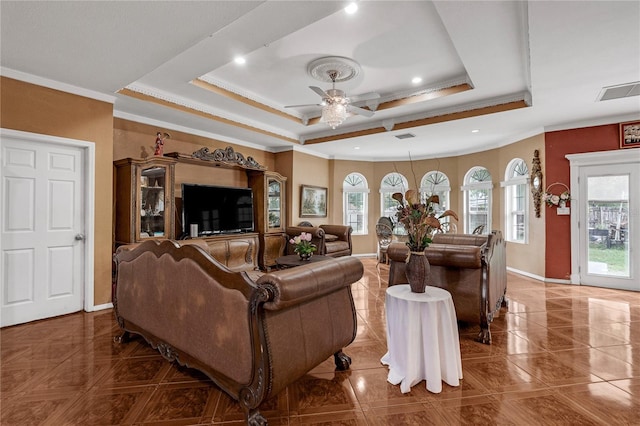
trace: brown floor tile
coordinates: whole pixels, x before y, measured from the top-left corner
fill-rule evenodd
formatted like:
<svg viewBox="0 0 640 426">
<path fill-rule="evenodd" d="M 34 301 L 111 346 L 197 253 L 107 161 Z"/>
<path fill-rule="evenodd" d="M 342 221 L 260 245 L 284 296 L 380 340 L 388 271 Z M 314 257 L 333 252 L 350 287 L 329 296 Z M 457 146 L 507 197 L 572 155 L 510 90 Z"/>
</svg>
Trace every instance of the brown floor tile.
<svg viewBox="0 0 640 426">
<path fill-rule="evenodd" d="M 563 362 L 560 356 L 555 353 L 544 353 L 517 355 L 511 355 L 507 357 L 509 361 L 528 373 L 533 377 L 549 386 L 555 386 L 578 383 L 588 383 L 602 381 L 602 379 L 594 374 L 587 368 L 578 363 Z M 564 351 L 565 354 L 577 351 Z"/>
<path fill-rule="evenodd" d="M 439 410 L 449 425 L 490 425 L 494 424 L 505 425 L 517 425 L 517 417 L 507 410 L 504 410 L 500 402 L 492 396 L 482 396 L 480 397 L 468 398 L 456 400 L 442 401 L 439 405 Z"/>
<path fill-rule="evenodd" d="M 510 413 L 511 416 L 516 418 L 515 424 L 522 425 L 538 425 L 542 426 L 553 425 L 575 425 L 586 426 L 607 424 L 581 407 L 581 404 L 577 404 L 567 399 L 550 389 L 545 391 L 520 393 L 516 392 L 498 396 L 503 411 Z"/>
<path fill-rule="evenodd" d="M 475 386 L 484 388 L 486 394 L 525 390 L 536 389 L 547 386 L 534 376 L 510 361 L 505 357 L 493 357 L 489 358 L 480 358 L 467 360 L 463 361 L 463 372 L 464 380 L 472 382 Z"/>
<path fill-rule="evenodd" d="M 543 283 L 508 272 L 508 308 L 503 308 L 491 325 L 492 345 L 475 342 L 479 326 L 460 323 L 460 341 L 464 378 L 457 388 L 444 384 L 441 394 L 428 393 L 424 381 L 415 385 L 407 395 L 386 381 L 389 369 L 379 362 L 386 351 L 385 291 L 387 287 L 388 265 L 376 265 L 376 259 L 364 258 L 365 278 L 352 286 L 359 324 L 355 341 L 344 350 L 353 360 L 350 371 L 336 372 L 332 356 L 259 407 L 271 425 L 489 425 L 640 424 L 640 293 L 593 287 Z M 92 313 L 78 313 L 0 329 L 0 423 L 4 425 L 223 425 L 245 425 L 243 408 L 201 373 L 166 361 L 140 337 L 123 344 L 112 341 L 120 332 L 111 309 Z"/>
<path fill-rule="evenodd" d="M 441 413 L 428 404 L 408 404 L 410 405 L 394 406 L 390 407 L 376 408 L 366 411 L 365 414 L 368 424 L 372 426 L 393 426 L 416 425 L 443 425 L 447 424 L 445 419 Z"/>
</svg>

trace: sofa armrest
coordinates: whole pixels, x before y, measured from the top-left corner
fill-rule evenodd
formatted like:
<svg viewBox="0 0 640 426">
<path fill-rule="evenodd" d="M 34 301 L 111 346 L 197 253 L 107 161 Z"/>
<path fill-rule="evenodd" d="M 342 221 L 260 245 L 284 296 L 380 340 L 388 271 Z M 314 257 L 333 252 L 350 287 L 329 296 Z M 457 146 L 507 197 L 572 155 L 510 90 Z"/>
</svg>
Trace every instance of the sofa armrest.
<svg viewBox="0 0 640 426">
<path fill-rule="evenodd" d="M 257 286 L 265 287 L 274 294 L 263 306 L 268 310 L 279 310 L 311 300 L 318 298 L 344 287 L 348 287 L 363 276 L 364 269 L 360 260 L 353 257 L 341 257 L 298 267 L 271 272 L 263 275 L 256 282 Z"/>
<path fill-rule="evenodd" d="M 487 265 L 488 295 L 488 309 L 490 313 L 497 311 L 504 300 L 507 282 L 506 271 L 506 243 L 500 230 L 493 230 L 488 237 L 488 242 L 484 251 L 484 260 Z"/>
</svg>

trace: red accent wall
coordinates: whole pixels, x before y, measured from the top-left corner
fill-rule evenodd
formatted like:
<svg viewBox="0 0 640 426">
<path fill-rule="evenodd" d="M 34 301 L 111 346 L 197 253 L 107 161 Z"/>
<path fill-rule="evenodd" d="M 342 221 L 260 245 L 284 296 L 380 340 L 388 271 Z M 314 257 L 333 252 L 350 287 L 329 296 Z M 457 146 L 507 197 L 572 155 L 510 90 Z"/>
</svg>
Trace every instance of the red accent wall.
<svg viewBox="0 0 640 426">
<path fill-rule="evenodd" d="M 570 164 L 564 155 L 571 154 L 614 150 L 619 149 L 619 124 L 606 125 L 545 133 L 545 157 L 542 165 L 545 188 L 557 181 L 569 186 L 570 182 Z M 545 248 L 545 278 L 569 280 L 571 272 L 571 242 L 570 215 L 558 216 L 555 207 L 550 208 L 545 206 L 545 226 L 546 239 Z M 562 191 L 557 186 L 551 189 L 558 194 Z M 571 188 L 571 194 L 578 190 Z"/>
</svg>

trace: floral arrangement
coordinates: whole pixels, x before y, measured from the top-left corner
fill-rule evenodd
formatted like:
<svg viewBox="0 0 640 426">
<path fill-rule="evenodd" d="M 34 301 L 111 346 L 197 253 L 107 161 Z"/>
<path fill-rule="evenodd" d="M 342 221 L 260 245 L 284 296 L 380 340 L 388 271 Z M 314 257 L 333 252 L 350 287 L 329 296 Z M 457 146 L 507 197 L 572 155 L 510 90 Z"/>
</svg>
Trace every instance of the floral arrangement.
<svg viewBox="0 0 640 426">
<path fill-rule="evenodd" d="M 435 212 L 433 206 L 434 203 L 439 203 L 439 197 L 435 195 L 430 196 L 425 203 L 420 203 L 419 198 L 419 193 L 414 190 L 409 190 L 404 193 L 404 197 L 402 193 L 394 193 L 392 196 L 399 204 L 396 216 L 399 222 L 403 224 L 408 236 L 408 240 L 407 244 L 411 251 L 419 252 L 424 251 L 432 241 L 431 237 L 436 230 L 441 229 L 441 223 L 439 219 L 449 216 L 453 217 L 458 220 L 457 214 L 451 210 L 447 210 L 438 217 L 435 216 Z"/>
<path fill-rule="evenodd" d="M 302 232 L 300 235 L 290 239 L 289 242 L 295 246 L 294 252 L 300 255 L 309 255 L 316 251 L 317 247 L 311 243 L 312 237 L 312 233 Z"/>
<path fill-rule="evenodd" d="M 570 201 L 571 197 L 569 191 L 567 190 L 558 195 L 553 194 L 548 190 L 543 194 L 542 199 L 549 207 L 562 205 L 566 205 L 566 202 Z"/>
</svg>

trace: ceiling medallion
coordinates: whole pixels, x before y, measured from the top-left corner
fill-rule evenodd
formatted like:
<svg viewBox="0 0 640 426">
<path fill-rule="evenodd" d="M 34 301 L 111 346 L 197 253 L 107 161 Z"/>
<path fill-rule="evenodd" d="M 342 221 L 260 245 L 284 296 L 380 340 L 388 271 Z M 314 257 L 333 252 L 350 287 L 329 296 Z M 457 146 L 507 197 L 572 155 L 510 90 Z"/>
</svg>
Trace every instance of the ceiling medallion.
<svg viewBox="0 0 640 426">
<path fill-rule="evenodd" d="M 361 71 L 360 65 L 355 61 L 346 57 L 330 56 L 317 59 L 309 63 L 307 69 L 308 74 L 315 79 L 323 82 L 336 83 L 347 81 L 357 76 Z M 332 79 L 332 75 L 335 71 L 335 79 Z"/>
</svg>

